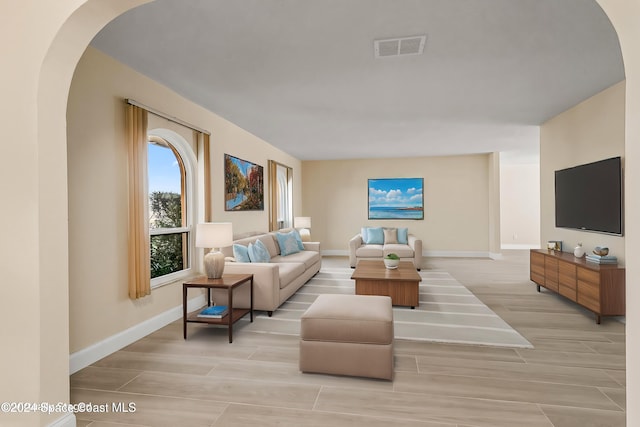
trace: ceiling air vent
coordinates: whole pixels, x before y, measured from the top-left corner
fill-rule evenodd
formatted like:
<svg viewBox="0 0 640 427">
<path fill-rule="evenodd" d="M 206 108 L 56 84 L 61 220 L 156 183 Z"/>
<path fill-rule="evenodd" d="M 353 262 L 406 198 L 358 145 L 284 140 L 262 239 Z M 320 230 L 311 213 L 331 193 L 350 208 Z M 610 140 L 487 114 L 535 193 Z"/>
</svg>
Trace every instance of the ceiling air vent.
<svg viewBox="0 0 640 427">
<path fill-rule="evenodd" d="M 426 40 L 426 35 L 416 36 L 395 38 L 379 40 L 374 40 L 374 54 L 375 58 L 394 57 L 408 55 L 418 55 L 423 53 L 424 47 Z"/>
</svg>

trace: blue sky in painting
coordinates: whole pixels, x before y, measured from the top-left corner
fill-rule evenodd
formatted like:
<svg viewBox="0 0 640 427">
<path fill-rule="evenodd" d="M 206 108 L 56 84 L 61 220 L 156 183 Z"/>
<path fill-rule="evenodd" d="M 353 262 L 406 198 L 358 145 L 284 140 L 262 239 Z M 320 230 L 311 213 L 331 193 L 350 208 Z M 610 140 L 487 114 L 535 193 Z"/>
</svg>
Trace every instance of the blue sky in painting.
<svg viewBox="0 0 640 427">
<path fill-rule="evenodd" d="M 369 179 L 369 203 L 370 207 L 422 207 L 423 197 L 423 178 L 402 178 L 400 179 Z"/>
<path fill-rule="evenodd" d="M 228 156 L 232 163 L 233 163 L 238 166 L 240 172 L 245 176 L 249 175 L 248 174 L 248 170 L 254 165 L 250 162 L 246 161 L 236 158 L 232 156 Z"/>
<path fill-rule="evenodd" d="M 181 193 L 181 183 L 180 168 L 176 158 L 171 149 L 154 144 L 148 144 L 148 171 L 149 191 L 152 192 L 156 191 Z"/>
</svg>

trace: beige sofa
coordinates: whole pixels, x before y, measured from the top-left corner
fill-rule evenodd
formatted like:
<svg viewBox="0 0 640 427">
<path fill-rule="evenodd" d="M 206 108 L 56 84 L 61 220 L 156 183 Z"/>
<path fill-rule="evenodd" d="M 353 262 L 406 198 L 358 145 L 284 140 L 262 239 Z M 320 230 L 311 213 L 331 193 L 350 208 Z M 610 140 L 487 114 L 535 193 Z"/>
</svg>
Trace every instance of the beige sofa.
<svg viewBox="0 0 640 427">
<path fill-rule="evenodd" d="M 366 230 L 362 230 L 359 234 L 355 235 L 349 242 L 349 258 L 350 266 L 354 268 L 359 260 L 364 259 L 381 259 L 390 253 L 394 253 L 398 255 L 401 260 L 412 261 L 417 270 L 421 270 L 422 258 L 422 240 L 407 232 L 407 243 L 399 243 L 391 238 L 391 242 L 385 240 L 375 243 L 366 243 L 363 239 L 363 233 Z M 385 228 L 385 230 L 393 230 L 393 228 Z M 372 228 L 382 228 L 380 227 L 369 227 Z"/>
<path fill-rule="evenodd" d="M 303 242 L 305 250 L 282 257 L 275 231 L 242 238 L 234 241 L 234 243 L 246 246 L 259 240 L 265 245 L 271 258 L 268 262 L 260 263 L 234 261 L 233 246 L 221 248 L 226 258 L 224 274 L 245 274 L 249 273 L 254 275 L 254 309 L 265 311 L 270 315 L 312 277 L 319 272 L 321 265 L 320 242 Z M 241 297 L 241 301 L 246 300 L 247 295 Z M 291 230 L 281 230 L 285 232 Z"/>
</svg>

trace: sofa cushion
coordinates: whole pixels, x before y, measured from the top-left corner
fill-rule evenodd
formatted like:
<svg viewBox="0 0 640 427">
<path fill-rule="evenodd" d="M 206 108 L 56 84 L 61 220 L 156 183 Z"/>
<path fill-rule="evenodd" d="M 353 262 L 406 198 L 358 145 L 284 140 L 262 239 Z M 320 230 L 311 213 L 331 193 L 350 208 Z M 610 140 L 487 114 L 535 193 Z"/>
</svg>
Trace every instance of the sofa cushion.
<svg viewBox="0 0 640 427">
<path fill-rule="evenodd" d="M 400 244 L 385 244 L 383 248 L 383 257 L 390 253 L 394 253 L 401 258 L 414 258 L 414 252 L 412 248 L 408 245 Z"/>
<path fill-rule="evenodd" d="M 356 251 L 356 256 L 365 258 L 378 257 L 382 258 L 383 254 L 383 245 L 368 244 L 359 247 Z"/>
<path fill-rule="evenodd" d="M 268 251 L 271 258 L 276 257 L 279 253 L 279 251 L 274 238 L 271 234 L 265 234 L 258 237 L 257 240 L 261 241 L 264 245 Z"/>
<path fill-rule="evenodd" d="M 343 295 L 323 294 L 318 296 L 308 309 L 301 315 L 301 328 L 300 335 L 303 340 L 321 341 L 345 343 L 392 344 L 394 337 L 393 312 L 390 298 L 386 296 L 360 295 Z"/>
<path fill-rule="evenodd" d="M 278 263 L 279 273 L 279 286 L 281 290 L 290 284 L 302 275 L 305 271 L 305 267 L 303 263 L 286 262 L 288 263 Z"/>
<path fill-rule="evenodd" d="M 384 242 L 384 235 L 382 227 L 371 227 L 367 229 L 367 238 L 364 242 L 367 244 L 377 244 L 382 245 Z"/>
<path fill-rule="evenodd" d="M 393 244 L 398 243 L 397 234 L 397 229 L 395 228 L 387 228 L 383 230 L 384 232 L 384 244 Z"/>
<path fill-rule="evenodd" d="M 305 249 L 304 248 L 302 241 L 296 229 L 292 231 L 287 233 L 278 232 L 276 235 L 277 241 L 280 248 L 280 255 L 286 256 L 297 253 Z"/>
<path fill-rule="evenodd" d="M 248 244 L 248 252 L 251 262 L 259 262 L 266 263 L 270 261 L 270 255 L 265 245 L 260 240 L 256 240 L 256 242 Z"/>
<path fill-rule="evenodd" d="M 318 262 L 321 261 L 321 256 L 319 252 L 313 251 L 302 251 L 286 256 L 278 256 L 271 259 L 271 262 L 276 263 L 303 263 L 306 269 L 311 267 Z"/>
<path fill-rule="evenodd" d="M 234 244 L 233 247 L 233 255 L 237 263 L 238 262 L 242 262 L 246 263 L 250 262 L 250 258 L 248 252 L 248 247 L 240 244 Z"/>
<path fill-rule="evenodd" d="M 403 244 L 408 244 L 408 228 L 398 228 L 397 231 L 397 235 L 398 243 Z"/>
</svg>

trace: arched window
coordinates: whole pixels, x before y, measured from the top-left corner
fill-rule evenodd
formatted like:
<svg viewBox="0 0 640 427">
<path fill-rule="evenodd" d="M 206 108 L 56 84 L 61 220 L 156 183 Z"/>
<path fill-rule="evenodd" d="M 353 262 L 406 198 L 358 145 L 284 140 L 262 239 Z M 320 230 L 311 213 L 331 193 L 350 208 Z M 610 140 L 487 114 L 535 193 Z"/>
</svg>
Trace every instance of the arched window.
<svg viewBox="0 0 640 427">
<path fill-rule="evenodd" d="M 269 174 L 270 180 L 269 184 L 270 194 L 270 203 L 271 205 L 269 215 L 270 227 L 270 231 L 286 228 L 293 227 L 293 195 L 292 191 L 293 177 L 293 169 L 289 167 L 269 159 Z"/>
<path fill-rule="evenodd" d="M 189 273 L 192 263 L 194 248 L 193 234 L 194 214 L 195 157 L 191 148 L 183 138 L 173 132 L 162 129 L 149 131 L 148 144 L 148 169 L 150 256 L 150 273 L 152 287 L 173 281 Z"/>
</svg>

